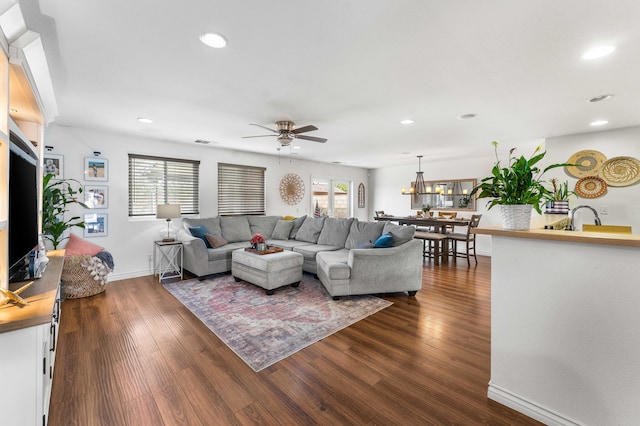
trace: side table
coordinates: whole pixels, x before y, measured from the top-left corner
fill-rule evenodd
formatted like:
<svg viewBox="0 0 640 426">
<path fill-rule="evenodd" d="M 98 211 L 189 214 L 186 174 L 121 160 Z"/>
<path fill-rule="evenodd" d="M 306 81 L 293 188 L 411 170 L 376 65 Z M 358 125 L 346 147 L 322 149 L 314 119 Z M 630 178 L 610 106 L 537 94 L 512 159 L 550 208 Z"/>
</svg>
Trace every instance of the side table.
<svg viewBox="0 0 640 426">
<path fill-rule="evenodd" d="M 153 262 L 153 273 L 158 275 L 159 282 L 166 279 L 179 277 L 182 281 L 183 275 L 182 267 L 183 263 L 183 242 L 175 240 L 177 241 L 154 241 Z"/>
</svg>

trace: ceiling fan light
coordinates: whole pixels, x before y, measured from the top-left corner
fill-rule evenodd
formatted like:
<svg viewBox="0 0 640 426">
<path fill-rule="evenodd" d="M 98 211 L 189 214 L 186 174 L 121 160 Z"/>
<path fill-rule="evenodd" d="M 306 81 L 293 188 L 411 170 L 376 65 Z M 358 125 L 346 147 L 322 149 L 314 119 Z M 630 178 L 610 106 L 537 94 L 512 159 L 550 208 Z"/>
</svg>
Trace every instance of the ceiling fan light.
<svg viewBox="0 0 640 426">
<path fill-rule="evenodd" d="M 206 45 L 213 48 L 223 48 L 227 45 L 227 41 L 225 37 L 217 33 L 206 33 L 199 37 L 201 42 Z"/>
</svg>

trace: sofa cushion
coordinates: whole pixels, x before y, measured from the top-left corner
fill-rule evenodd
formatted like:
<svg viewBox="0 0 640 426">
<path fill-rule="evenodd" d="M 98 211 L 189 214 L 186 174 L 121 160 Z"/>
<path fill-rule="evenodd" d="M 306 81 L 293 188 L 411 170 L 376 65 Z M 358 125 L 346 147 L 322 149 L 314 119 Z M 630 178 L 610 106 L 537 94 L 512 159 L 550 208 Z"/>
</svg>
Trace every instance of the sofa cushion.
<svg viewBox="0 0 640 426">
<path fill-rule="evenodd" d="M 358 248 L 362 244 L 369 241 L 374 242 L 380 237 L 383 231 L 384 222 L 362 222 L 355 219 L 351 225 L 351 228 L 345 244 L 345 248 L 350 249 Z"/>
<path fill-rule="evenodd" d="M 272 234 L 276 224 L 279 220 L 279 216 L 247 216 L 248 221 L 250 226 L 251 233 L 252 235 L 258 233 L 262 235 L 266 238 L 272 238 Z"/>
<path fill-rule="evenodd" d="M 211 218 L 199 219 L 187 218 L 183 218 L 182 221 L 184 229 L 188 231 L 190 227 L 203 226 L 212 234 L 221 235 L 220 222 L 220 217 L 213 217 Z"/>
<path fill-rule="evenodd" d="M 289 236 L 290 239 L 295 239 L 298 231 L 306 219 L 307 215 L 304 215 L 296 219 L 292 219 L 294 224 Z"/>
<path fill-rule="evenodd" d="M 211 234 L 205 234 L 206 241 L 207 241 L 212 248 L 218 248 L 228 244 L 228 243 L 224 238 L 219 235 Z"/>
<path fill-rule="evenodd" d="M 394 224 L 389 222 L 385 222 L 383 233 L 390 233 L 393 237 L 393 246 L 398 246 L 403 244 L 413 239 L 416 229 L 415 227 L 411 226 L 405 226 Z"/>
<path fill-rule="evenodd" d="M 192 236 L 199 238 L 203 240 L 207 248 L 212 248 L 212 247 L 209 242 L 206 238 L 206 235 L 211 233 L 208 229 L 201 225 L 200 226 L 190 227 L 189 230 Z"/>
<path fill-rule="evenodd" d="M 318 266 L 318 269 L 322 269 L 325 274 L 329 279 L 336 280 L 345 280 L 350 278 L 351 269 L 348 264 L 348 250 L 339 250 L 338 251 L 318 253 L 316 258 Z"/>
<path fill-rule="evenodd" d="M 374 243 L 374 247 L 377 248 L 385 248 L 392 247 L 393 243 L 393 236 L 389 233 L 383 233 Z"/>
<path fill-rule="evenodd" d="M 252 238 L 252 235 L 250 225 L 247 216 L 222 216 L 220 219 L 220 224 L 222 231 L 222 237 L 229 242 L 248 241 Z"/>
<path fill-rule="evenodd" d="M 277 222 L 271 235 L 271 239 L 278 240 L 288 240 L 290 236 L 291 231 L 294 225 L 294 222 L 290 220 L 285 220 L 279 219 Z"/>
<path fill-rule="evenodd" d="M 310 217 L 306 217 L 304 222 L 296 234 L 295 239 L 299 241 L 304 241 L 313 243 L 317 242 L 323 227 L 325 217 L 316 218 Z"/>
<path fill-rule="evenodd" d="M 342 218 L 334 218 L 326 217 L 323 227 L 318 239 L 317 243 L 320 244 L 343 247 L 349 234 L 351 225 L 354 219 L 350 218 L 346 219 Z"/>
</svg>

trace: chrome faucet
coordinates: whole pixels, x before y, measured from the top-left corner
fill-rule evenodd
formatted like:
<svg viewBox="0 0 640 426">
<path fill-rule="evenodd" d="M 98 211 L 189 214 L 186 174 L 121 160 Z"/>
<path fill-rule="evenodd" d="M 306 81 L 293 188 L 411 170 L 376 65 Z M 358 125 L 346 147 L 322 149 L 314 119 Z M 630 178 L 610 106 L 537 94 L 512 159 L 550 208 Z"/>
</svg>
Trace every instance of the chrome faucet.
<svg viewBox="0 0 640 426">
<path fill-rule="evenodd" d="M 567 229 L 570 230 L 575 230 L 574 227 L 574 216 L 576 211 L 582 208 L 586 208 L 591 210 L 593 213 L 595 217 L 595 225 L 597 226 L 601 226 L 601 221 L 596 210 L 592 207 L 587 205 L 581 205 L 572 209 L 570 215 L 569 214 L 570 221 L 569 225 Z"/>
</svg>

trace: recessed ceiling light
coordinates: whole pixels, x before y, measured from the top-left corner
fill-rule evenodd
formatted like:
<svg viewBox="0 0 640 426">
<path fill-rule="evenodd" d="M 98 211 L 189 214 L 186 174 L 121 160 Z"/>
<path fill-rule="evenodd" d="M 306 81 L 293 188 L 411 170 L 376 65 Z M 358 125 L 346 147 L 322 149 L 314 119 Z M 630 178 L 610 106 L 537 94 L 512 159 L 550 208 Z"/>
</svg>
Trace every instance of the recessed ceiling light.
<svg viewBox="0 0 640 426">
<path fill-rule="evenodd" d="M 605 125 L 609 123 L 607 120 L 597 120 L 590 123 L 591 126 L 600 126 Z"/>
<path fill-rule="evenodd" d="M 477 114 L 473 113 L 467 113 L 469 114 L 464 114 L 457 117 L 459 120 L 470 119 L 477 117 Z"/>
<path fill-rule="evenodd" d="M 582 58 L 587 60 L 599 58 L 607 55 L 613 52 L 616 48 L 616 46 L 610 45 L 603 45 L 601 46 L 597 46 L 589 50 L 583 54 Z"/>
<path fill-rule="evenodd" d="M 206 33 L 199 37 L 201 42 L 210 47 L 215 48 L 223 48 L 227 45 L 227 41 L 224 36 L 217 33 Z"/>
<path fill-rule="evenodd" d="M 148 118 L 142 117 L 138 117 L 137 120 L 142 123 L 148 124 L 153 123 L 153 120 L 152 120 Z"/>
<path fill-rule="evenodd" d="M 406 125 L 413 124 L 415 121 L 411 119 L 405 119 L 400 122 L 401 124 Z"/>
<path fill-rule="evenodd" d="M 604 94 L 606 95 L 601 95 L 590 99 L 587 101 L 592 103 L 594 102 L 598 102 L 609 99 L 613 98 L 615 96 L 612 94 Z"/>
</svg>

